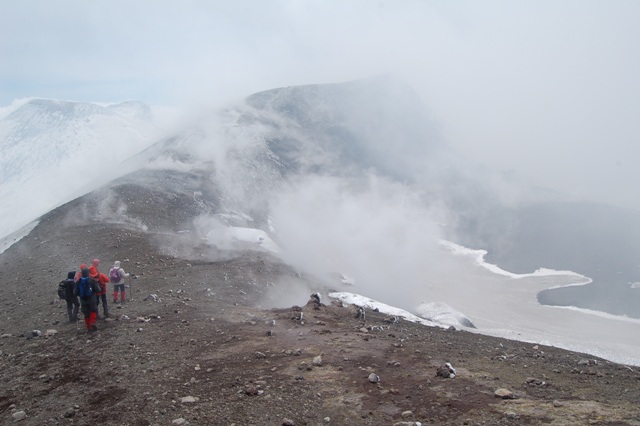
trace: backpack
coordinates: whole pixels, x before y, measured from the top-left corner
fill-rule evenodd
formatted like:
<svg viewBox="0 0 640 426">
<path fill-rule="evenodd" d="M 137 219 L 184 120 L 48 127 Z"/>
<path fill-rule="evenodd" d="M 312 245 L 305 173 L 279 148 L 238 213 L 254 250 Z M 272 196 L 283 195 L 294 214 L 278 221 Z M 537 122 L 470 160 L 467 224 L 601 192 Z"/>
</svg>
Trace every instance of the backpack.
<svg viewBox="0 0 640 426">
<path fill-rule="evenodd" d="M 57 293 L 60 299 L 66 299 L 66 280 L 62 280 L 64 281 L 59 282 Z"/>
<path fill-rule="evenodd" d="M 82 298 L 88 298 L 92 296 L 93 294 L 93 290 L 90 279 L 85 277 L 81 277 L 77 284 L 78 286 L 78 295 Z"/>
<path fill-rule="evenodd" d="M 113 283 L 117 283 L 120 281 L 121 277 L 119 272 L 119 268 L 113 267 L 111 269 L 109 274 L 110 280 Z"/>
</svg>

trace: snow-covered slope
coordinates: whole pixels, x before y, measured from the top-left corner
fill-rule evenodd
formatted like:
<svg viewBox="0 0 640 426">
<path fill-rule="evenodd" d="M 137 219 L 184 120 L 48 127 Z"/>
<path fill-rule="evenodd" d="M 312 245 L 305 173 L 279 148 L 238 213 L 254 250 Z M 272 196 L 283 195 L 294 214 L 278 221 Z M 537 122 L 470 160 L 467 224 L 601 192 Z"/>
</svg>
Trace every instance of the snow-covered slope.
<svg viewBox="0 0 640 426">
<path fill-rule="evenodd" d="M 12 232 L 69 198 L 86 185 L 102 176 L 116 173 L 120 162 L 150 145 L 163 135 L 150 107 L 139 102 L 127 102 L 111 105 L 41 99 L 31 99 L 15 103 L 12 107 L 3 108 L 0 112 L 0 197 L 3 201 L 0 210 L 0 238 Z"/>
</svg>

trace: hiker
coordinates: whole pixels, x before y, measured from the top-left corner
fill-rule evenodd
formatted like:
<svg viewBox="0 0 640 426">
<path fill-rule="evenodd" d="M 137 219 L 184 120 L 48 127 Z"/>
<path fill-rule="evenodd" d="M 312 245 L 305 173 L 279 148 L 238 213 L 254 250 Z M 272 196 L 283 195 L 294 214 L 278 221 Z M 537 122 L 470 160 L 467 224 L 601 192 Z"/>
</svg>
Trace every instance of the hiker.
<svg viewBox="0 0 640 426">
<path fill-rule="evenodd" d="M 87 267 L 85 263 L 84 263 L 80 265 L 80 268 L 78 272 L 76 273 L 75 278 L 75 279 L 76 284 L 81 277 L 81 273 L 82 269 L 86 268 Z"/>
<path fill-rule="evenodd" d="M 122 267 L 120 261 L 115 261 L 113 266 L 110 271 L 109 276 L 110 280 L 113 284 L 113 302 L 114 304 L 118 303 L 118 292 L 120 292 L 120 301 L 123 305 L 125 302 L 125 286 L 124 277 L 129 277 L 132 275 L 130 273 L 126 273 Z"/>
<path fill-rule="evenodd" d="M 78 297 L 74 293 L 75 281 L 74 276 L 75 278 L 76 272 L 71 270 L 68 274 L 67 279 L 63 281 L 64 285 L 65 295 L 65 299 L 67 306 L 67 311 L 70 323 L 78 321 L 78 317 L 79 305 Z"/>
<path fill-rule="evenodd" d="M 96 323 L 97 311 L 98 311 L 96 302 L 97 294 L 100 290 L 99 283 L 90 276 L 90 270 L 84 267 L 81 272 L 81 278 L 75 283 L 74 290 L 74 295 L 79 297 L 81 309 L 84 316 L 85 323 L 89 332 L 94 332 L 98 330 Z"/>
<path fill-rule="evenodd" d="M 101 288 L 100 292 L 97 295 L 97 300 L 96 302 L 99 307 L 101 301 L 102 302 L 103 308 L 104 318 L 109 318 L 109 314 L 107 300 L 107 283 L 110 282 L 109 278 L 104 274 L 99 272 L 98 267 L 99 263 L 100 263 L 99 259 L 94 259 L 92 262 L 92 266 L 89 268 L 90 276 L 96 280 L 99 284 Z"/>
</svg>

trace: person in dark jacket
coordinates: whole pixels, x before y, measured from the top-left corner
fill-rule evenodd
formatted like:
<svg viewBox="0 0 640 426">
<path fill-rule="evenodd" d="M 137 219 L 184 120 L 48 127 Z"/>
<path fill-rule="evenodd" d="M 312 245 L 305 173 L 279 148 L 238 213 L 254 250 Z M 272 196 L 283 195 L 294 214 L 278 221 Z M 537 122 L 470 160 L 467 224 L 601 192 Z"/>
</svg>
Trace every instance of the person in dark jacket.
<svg viewBox="0 0 640 426">
<path fill-rule="evenodd" d="M 98 330 L 96 324 L 97 311 L 98 311 L 96 302 L 97 294 L 101 289 L 99 283 L 89 276 L 89 269 L 85 268 L 81 270 L 81 278 L 75 283 L 74 294 L 79 297 L 81 309 L 83 313 L 86 325 L 89 332 L 94 332 Z"/>
<path fill-rule="evenodd" d="M 68 275 L 66 280 L 64 280 L 65 290 L 65 300 L 67 304 L 67 311 L 69 319 L 71 323 L 78 321 L 79 303 L 78 298 L 75 294 L 74 296 L 75 278 L 76 271 L 69 271 Z"/>
</svg>

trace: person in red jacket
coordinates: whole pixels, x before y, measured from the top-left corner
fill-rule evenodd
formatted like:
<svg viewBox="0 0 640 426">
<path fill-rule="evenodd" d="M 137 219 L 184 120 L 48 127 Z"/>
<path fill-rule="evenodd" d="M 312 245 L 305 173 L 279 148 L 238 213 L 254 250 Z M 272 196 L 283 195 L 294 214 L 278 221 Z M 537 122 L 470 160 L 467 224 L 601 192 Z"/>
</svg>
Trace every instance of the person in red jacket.
<svg viewBox="0 0 640 426">
<path fill-rule="evenodd" d="M 80 265 L 80 270 L 76 273 L 75 278 L 75 282 L 77 283 L 81 277 L 81 271 L 87 267 L 85 263 L 84 263 Z"/>
<path fill-rule="evenodd" d="M 99 272 L 97 268 L 100 262 L 98 259 L 93 259 L 92 265 L 89 269 L 90 273 L 90 277 L 97 281 L 101 287 L 101 291 L 97 295 L 97 302 L 98 308 L 101 301 L 102 301 L 104 318 L 109 318 L 109 313 L 107 301 L 107 283 L 110 283 L 109 277 L 104 274 Z"/>
</svg>

